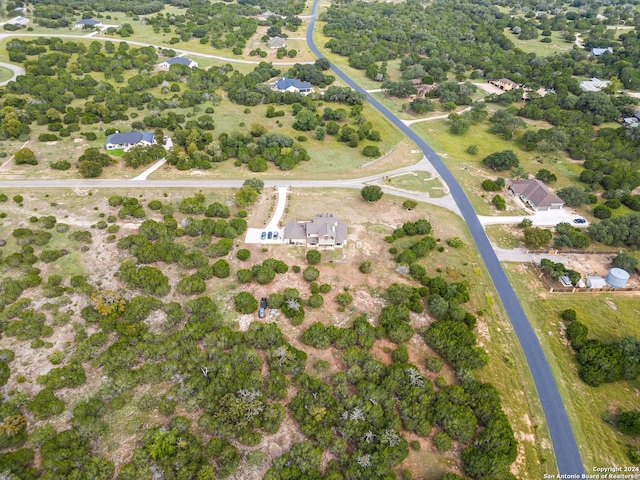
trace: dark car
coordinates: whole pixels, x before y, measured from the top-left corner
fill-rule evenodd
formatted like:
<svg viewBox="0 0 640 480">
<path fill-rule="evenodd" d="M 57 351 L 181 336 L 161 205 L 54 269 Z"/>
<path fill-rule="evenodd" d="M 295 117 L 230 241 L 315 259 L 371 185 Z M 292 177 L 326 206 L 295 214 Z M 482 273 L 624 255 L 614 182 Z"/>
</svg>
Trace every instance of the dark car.
<svg viewBox="0 0 640 480">
<path fill-rule="evenodd" d="M 586 223 L 586 219 L 582 218 L 577 218 L 573 220 L 573 223 L 580 224 L 584 224 Z"/>
<path fill-rule="evenodd" d="M 260 238 L 262 239 L 260 240 L 264 240 L 266 237 L 266 232 L 263 231 L 261 234 Z"/>
<path fill-rule="evenodd" d="M 267 239 L 272 239 L 273 234 L 271 233 L 273 232 L 268 232 L 267 237 Z"/>
<path fill-rule="evenodd" d="M 277 231 L 273 232 L 273 239 L 278 239 L 279 235 Z"/>
<path fill-rule="evenodd" d="M 266 309 L 267 307 L 267 299 L 266 297 L 262 297 L 260 303 L 260 308 L 262 308 Z"/>
</svg>

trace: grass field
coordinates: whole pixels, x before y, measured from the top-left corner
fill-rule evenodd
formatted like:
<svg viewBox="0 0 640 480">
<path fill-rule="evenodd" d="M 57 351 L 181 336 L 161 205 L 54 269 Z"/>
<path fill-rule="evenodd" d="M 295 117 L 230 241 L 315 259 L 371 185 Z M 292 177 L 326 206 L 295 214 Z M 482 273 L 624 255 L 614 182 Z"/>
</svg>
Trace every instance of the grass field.
<svg viewBox="0 0 640 480">
<path fill-rule="evenodd" d="M 538 282 L 534 271 L 529 267 L 524 267 L 520 264 L 506 264 L 505 270 L 540 340 L 564 401 L 585 466 L 585 471 L 590 472 L 595 466 L 623 466 L 631 464 L 626 455 L 625 443 L 633 443 L 632 439 L 621 434 L 603 420 L 604 416 L 614 414 L 616 410 L 638 408 L 637 393 L 640 388 L 640 380 L 607 384 L 596 388 L 588 386 L 580 380 L 577 373 L 578 367 L 572 351 L 563 334 L 564 326 L 559 317 L 560 312 L 568 308 L 575 309 L 581 322 L 588 326 L 591 338 L 598 338 L 604 341 L 612 341 L 628 335 L 640 336 L 640 324 L 636 321 L 640 314 L 640 308 L 636 296 L 622 293 L 582 294 L 547 294 Z M 636 439 L 636 446 L 640 444 Z"/>
<path fill-rule="evenodd" d="M 5 67 L 0 66 L 0 82 L 3 82 L 8 80 L 12 78 L 13 76 L 13 71 Z"/>
<path fill-rule="evenodd" d="M 550 37 L 552 41 L 551 43 L 543 43 L 539 41 L 543 38 L 547 38 L 540 35 L 538 38 L 529 40 L 520 40 L 518 36 L 513 33 L 507 27 L 504 31 L 505 36 L 512 41 L 513 41 L 516 47 L 527 53 L 534 53 L 538 56 L 548 56 L 568 51 L 572 49 L 575 44 L 566 42 L 561 36 L 562 32 L 554 31 Z"/>
<path fill-rule="evenodd" d="M 543 167 L 556 174 L 559 180 L 550 186 L 555 190 L 572 185 L 576 185 L 577 178 L 582 168 L 579 163 L 568 160 L 563 152 L 553 152 L 546 154 L 538 152 L 528 152 L 521 150 L 514 140 L 506 140 L 500 136 L 489 134 L 487 124 L 475 126 L 467 133 L 461 136 L 452 135 L 448 131 L 448 121 L 444 119 L 412 124 L 411 128 L 424 138 L 444 160 L 465 190 L 477 213 L 482 215 L 495 214 L 495 210 L 488 202 L 486 193 L 480 187 L 480 183 L 487 178 L 494 178 L 498 176 L 509 177 L 509 171 L 492 173 L 481 165 L 481 160 L 491 153 L 504 150 L 513 150 L 520 160 L 520 166 L 530 174 L 534 174 Z M 470 145 L 476 145 L 479 153 L 472 155 L 466 151 Z M 519 210 L 508 210 L 504 214 L 513 215 L 525 213 Z M 580 210 L 585 216 L 590 216 L 590 209 L 584 207 Z"/>
<path fill-rule="evenodd" d="M 386 180 L 389 185 L 406 190 L 422 192 L 428 193 L 430 198 L 439 198 L 445 196 L 442 183 L 437 179 L 433 177 L 429 172 L 414 172 L 398 176 L 388 177 Z"/>
</svg>

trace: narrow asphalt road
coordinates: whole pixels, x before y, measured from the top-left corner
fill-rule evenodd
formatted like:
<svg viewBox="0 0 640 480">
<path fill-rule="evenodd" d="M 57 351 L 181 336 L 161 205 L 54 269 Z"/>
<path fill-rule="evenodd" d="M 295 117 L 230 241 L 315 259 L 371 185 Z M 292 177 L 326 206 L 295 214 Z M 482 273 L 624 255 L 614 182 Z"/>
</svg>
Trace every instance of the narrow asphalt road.
<svg viewBox="0 0 640 480">
<path fill-rule="evenodd" d="M 534 380 L 539 397 L 547 420 L 560 474 L 584 474 L 584 469 L 569 419 L 552 373 L 539 342 L 514 292 L 475 212 L 461 187 L 432 148 L 420 137 L 385 107 L 359 86 L 336 66 L 332 64 L 332 69 L 346 84 L 365 95 L 367 100 L 420 148 L 449 188 L 470 231 L 487 268 L 517 336 Z M 323 58 L 321 52 L 317 49 L 313 40 L 313 31 L 318 9 L 319 0 L 314 0 L 312 15 L 307 33 L 307 42 L 312 52 L 319 58 Z"/>
</svg>

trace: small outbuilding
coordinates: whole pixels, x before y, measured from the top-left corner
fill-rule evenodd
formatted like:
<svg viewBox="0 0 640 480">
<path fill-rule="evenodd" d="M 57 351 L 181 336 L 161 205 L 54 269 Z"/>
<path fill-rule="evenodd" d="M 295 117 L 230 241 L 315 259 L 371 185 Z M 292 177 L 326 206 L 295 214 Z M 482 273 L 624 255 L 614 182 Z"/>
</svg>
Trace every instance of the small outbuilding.
<svg viewBox="0 0 640 480">
<path fill-rule="evenodd" d="M 600 289 L 606 287 L 607 285 L 606 280 L 601 277 L 592 276 L 588 276 L 587 278 L 586 276 L 586 284 L 587 288 L 594 289 Z"/>
<path fill-rule="evenodd" d="M 613 288 L 622 288 L 626 287 L 627 282 L 630 277 L 629 273 L 623 269 L 613 267 L 615 268 L 611 268 L 605 279 L 608 285 Z"/>
</svg>

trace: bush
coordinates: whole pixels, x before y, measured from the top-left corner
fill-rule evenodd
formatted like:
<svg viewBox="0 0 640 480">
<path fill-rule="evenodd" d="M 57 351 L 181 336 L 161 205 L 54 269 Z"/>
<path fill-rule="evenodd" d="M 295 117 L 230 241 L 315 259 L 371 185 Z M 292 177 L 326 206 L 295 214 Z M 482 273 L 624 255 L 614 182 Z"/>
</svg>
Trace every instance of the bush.
<svg viewBox="0 0 640 480">
<path fill-rule="evenodd" d="M 306 256 L 307 263 L 311 265 L 316 265 L 320 263 L 322 257 L 321 253 L 317 250 L 313 249 L 311 249 L 307 251 Z"/>
<path fill-rule="evenodd" d="M 440 431 L 434 435 L 433 439 L 433 443 L 436 448 L 441 451 L 449 451 L 452 445 L 451 440 L 448 434 L 444 431 Z"/>
<path fill-rule="evenodd" d="M 251 282 L 253 278 L 253 274 L 251 270 L 247 269 L 239 269 L 236 274 L 237 276 L 238 281 L 242 283 L 247 283 Z"/>
<path fill-rule="evenodd" d="M 362 151 L 362 154 L 367 157 L 371 157 L 375 158 L 380 156 L 381 154 L 380 150 L 378 146 L 370 145 L 366 145 Z"/>
<path fill-rule="evenodd" d="M 496 152 L 489 155 L 482 160 L 482 163 L 486 166 L 496 171 L 500 171 L 505 170 L 519 166 L 519 159 L 513 151 L 509 150 L 506 150 L 501 152 Z"/>
<path fill-rule="evenodd" d="M 324 298 L 319 294 L 314 294 L 309 297 L 308 301 L 308 305 L 312 308 L 321 308 L 324 302 Z"/>
<path fill-rule="evenodd" d="M 379 200 L 382 198 L 383 194 L 381 187 L 374 185 L 370 185 L 362 188 L 361 191 L 361 195 L 363 199 L 369 202 L 374 202 Z"/>
<path fill-rule="evenodd" d="M 17 150 L 14 154 L 14 159 L 17 165 L 27 164 L 30 165 L 37 165 L 38 161 L 35 156 L 34 152 L 28 148 L 24 147 L 26 148 L 21 148 Z"/>
<path fill-rule="evenodd" d="M 312 266 L 308 266 L 304 271 L 303 273 L 303 277 L 305 281 L 310 282 L 314 281 L 318 278 L 320 273 L 318 269 L 316 267 Z"/>
<path fill-rule="evenodd" d="M 349 305 L 353 302 L 353 297 L 347 292 L 342 292 L 338 294 L 337 294 L 335 298 L 336 303 L 341 306 L 345 307 Z"/>
<path fill-rule="evenodd" d="M 45 388 L 38 393 L 32 400 L 27 403 L 27 409 L 33 413 L 38 419 L 45 419 L 63 412 L 64 410 L 64 402 L 55 396 L 52 390 L 48 388 Z"/>
<path fill-rule="evenodd" d="M 371 262 L 367 260 L 367 261 L 362 262 L 359 267 L 359 271 L 362 273 L 367 274 L 371 272 Z"/>
<path fill-rule="evenodd" d="M 240 249 L 236 254 L 236 256 L 239 260 L 244 261 L 248 260 L 250 258 L 251 254 L 251 252 L 247 249 Z"/>
<path fill-rule="evenodd" d="M 234 300 L 235 310 L 240 313 L 246 314 L 250 314 L 254 312 L 258 309 L 258 302 L 254 296 L 247 292 L 242 292 L 235 295 Z"/>
<path fill-rule="evenodd" d="M 429 371 L 436 373 L 440 372 L 443 366 L 443 362 L 437 357 L 429 357 L 426 362 L 426 366 Z"/>
<path fill-rule="evenodd" d="M 601 219 L 605 219 L 610 218 L 612 213 L 610 208 L 604 205 L 597 205 L 593 210 L 593 214 L 596 218 Z"/>
<path fill-rule="evenodd" d="M 499 195 L 495 195 L 492 199 L 491 203 L 495 206 L 497 210 L 503 211 L 506 210 L 506 203 L 505 199 L 501 196 Z"/>
<path fill-rule="evenodd" d="M 464 242 L 460 238 L 456 236 L 457 237 L 452 237 L 447 240 L 447 243 L 450 247 L 458 249 L 464 247 Z"/>
<path fill-rule="evenodd" d="M 329 284 L 323 283 L 325 284 L 321 284 L 319 288 L 320 293 L 324 294 L 328 293 L 331 289 L 331 287 Z"/>
<path fill-rule="evenodd" d="M 572 322 L 576 320 L 577 318 L 577 314 L 575 310 L 573 309 L 564 309 L 560 314 L 561 319 L 568 322 Z"/>
<path fill-rule="evenodd" d="M 50 168 L 57 170 L 65 171 L 70 169 L 71 168 L 71 164 L 69 161 L 65 160 L 57 160 L 59 161 L 51 162 L 50 164 Z"/>
</svg>

